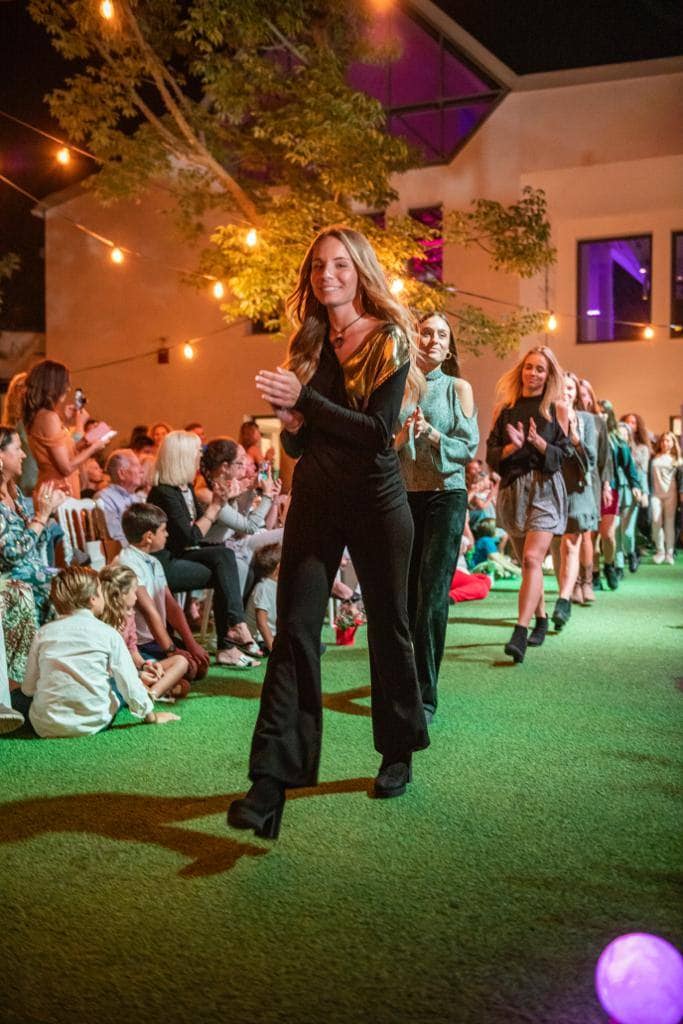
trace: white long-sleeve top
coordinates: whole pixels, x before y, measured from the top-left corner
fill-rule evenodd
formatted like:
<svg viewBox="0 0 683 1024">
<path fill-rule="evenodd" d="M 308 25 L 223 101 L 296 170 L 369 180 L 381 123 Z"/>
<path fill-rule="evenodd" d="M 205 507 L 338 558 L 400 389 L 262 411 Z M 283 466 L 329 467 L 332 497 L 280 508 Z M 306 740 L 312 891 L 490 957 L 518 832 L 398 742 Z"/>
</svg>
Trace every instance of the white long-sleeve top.
<svg viewBox="0 0 683 1024">
<path fill-rule="evenodd" d="M 677 467 L 671 455 L 662 453 L 654 457 L 651 464 L 653 487 L 653 494 L 658 498 L 663 499 L 675 493 L 676 489 Z"/>
<path fill-rule="evenodd" d="M 36 634 L 29 653 L 22 691 L 33 699 L 29 712 L 30 721 L 39 736 L 52 738 L 80 736 L 98 732 L 109 724 L 120 707 L 120 702 L 111 684 L 112 679 L 134 715 L 143 718 L 155 709 L 153 703 L 141 681 L 122 636 L 114 629 L 99 620 L 88 609 L 80 609 L 72 614 L 57 619 L 41 627 Z"/>
</svg>

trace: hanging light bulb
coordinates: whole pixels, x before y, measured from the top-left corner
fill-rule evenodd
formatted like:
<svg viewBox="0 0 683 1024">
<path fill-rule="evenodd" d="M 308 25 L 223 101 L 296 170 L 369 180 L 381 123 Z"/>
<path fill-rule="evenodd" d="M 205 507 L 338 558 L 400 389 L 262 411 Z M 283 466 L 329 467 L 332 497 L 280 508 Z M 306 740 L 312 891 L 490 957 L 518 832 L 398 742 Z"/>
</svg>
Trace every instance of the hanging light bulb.
<svg viewBox="0 0 683 1024">
<path fill-rule="evenodd" d="M 257 232 L 255 228 L 251 228 L 247 233 L 245 241 L 249 247 L 255 247 L 258 241 L 258 237 Z"/>
<path fill-rule="evenodd" d="M 110 257 L 111 261 L 118 265 L 122 264 L 124 261 L 124 253 L 120 248 L 115 246 L 111 249 Z"/>
<path fill-rule="evenodd" d="M 557 329 L 558 323 L 556 316 L 551 312 L 547 319 L 546 324 L 546 328 L 548 332 L 553 332 Z"/>
<path fill-rule="evenodd" d="M 101 16 L 106 20 L 112 20 L 114 16 L 114 5 L 112 0 L 102 0 L 99 9 Z"/>
<path fill-rule="evenodd" d="M 405 286 L 404 281 L 400 278 L 394 278 L 390 285 L 390 290 L 393 295 L 396 296 L 400 295 L 403 291 Z"/>
<path fill-rule="evenodd" d="M 70 151 L 67 147 L 63 147 L 58 150 L 56 154 L 56 158 L 57 162 L 63 166 L 69 166 L 71 159 L 71 155 Z"/>
<path fill-rule="evenodd" d="M 217 299 L 223 298 L 225 291 L 223 284 L 219 281 L 216 281 L 214 284 L 212 289 L 214 297 Z"/>
<path fill-rule="evenodd" d="M 195 355 L 195 351 L 191 343 L 186 343 L 183 347 L 183 354 L 185 359 L 189 360 L 193 359 Z"/>
<path fill-rule="evenodd" d="M 646 340 L 650 340 L 655 337 L 655 333 L 654 329 L 651 325 L 647 325 L 643 331 L 643 336 Z"/>
</svg>

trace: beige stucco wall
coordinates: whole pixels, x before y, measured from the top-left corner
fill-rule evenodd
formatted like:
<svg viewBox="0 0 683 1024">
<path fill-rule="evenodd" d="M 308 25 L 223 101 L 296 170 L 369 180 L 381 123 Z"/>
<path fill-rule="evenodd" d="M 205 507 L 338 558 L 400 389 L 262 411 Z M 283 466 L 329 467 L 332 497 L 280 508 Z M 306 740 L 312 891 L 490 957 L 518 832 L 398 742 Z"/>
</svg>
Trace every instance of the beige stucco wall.
<svg viewBox="0 0 683 1024">
<path fill-rule="evenodd" d="M 283 347 L 269 336 L 252 335 L 247 324 L 237 324 L 227 329 L 209 286 L 199 293 L 168 266 L 195 269 L 197 252 L 175 237 L 170 219 L 164 212 L 169 202 L 168 195 L 153 193 L 143 204 L 120 203 L 104 209 L 86 192 L 55 209 L 117 243 L 153 258 L 143 259 L 128 256 L 122 265 L 114 267 L 104 246 L 80 232 L 53 211 L 49 213 L 46 235 L 47 349 L 49 357 L 64 362 L 73 369 L 73 383 L 86 391 L 90 412 L 117 427 L 123 441 L 133 425 L 165 419 L 178 428 L 193 420 L 203 421 L 210 435 L 235 434 L 245 415 L 269 413 L 254 389 L 254 375 L 260 367 L 273 367 L 281 358 Z M 115 366 L 84 369 L 120 358 L 155 351 L 166 337 L 168 346 L 220 330 L 195 346 L 196 357 L 189 363 L 178 348 L 171 352 L 169 365 L 159 365 L 154 354 Z"/>
<path fill-rule="evenodd" d="M 544 309 L 548 305 L 558 314 L 559 330 L 547 339 L 564 365 L 592 379 L 600 396 L 612 398 L 618 411 L 640 410 L 654 431 L 664 429 L 683 401 L 683 339 L 670 339 L 666 330 L 658 329 L 654 341 L 576 345 L 576 240 L 643 232 L 653 234 L 652 322 L 668 325 L 670 317 L 671 231 L 683 229 L 683 73 L 677 72 L 617 81 L 601 81 L 511 93 L 449 166 L 412 172 L 402 182 L 400 205 L 404 208 L 440 202 L 446 207 L 464 207 L 477 195 L 506 202 L 514 201 L 525 184 L 545 189 L 558 262 L 547 273 L 529 281 L 519 281 L 491 270 L 483 253 L 449 248 L 445 261 L 445 278 L 463 289 Z M 465 353 L 462 372 L 472 381 L 480 413 L 481 434 L 485 438 L 491 419 L 495 381 L 515 357 L 503 361 L 490 354 L 475 358 Z M 547 341 L 543 336 L 529 337 L 529 344 Z M 568 75 L 546 77 L 566 84 Z M 504 311 L 506 307 L 488 304 L 488 311 Z"/>
<path fill-rule="evenodd" d="M 663 429 L 682 402 L 683 343 L 659 331 L 654 342 L 575 345 L 576 240 L 645 231 L 653 234 L 653 322 L 668 323 L 670 298 L 670 232 L 683 229 L 683 71 L 639 77 L 566 85 L 572 76 L 549 76 L 553 87 L 512 92 L 449 166 L 410 171 L 398 183 L 401 208 L 442 202 L 445 208 L 467 206 L 477 195 L 512 202 L 526 183 L 546 189 L 558 261 L 545 278 L 523 282 L 490 270 L 484 252 L 447 247 L 444 277 L 462 289 L 537 307 L 552 306 L 561 323 L 552 341 L 563 363 L 593 380 L 600 394 L 611 397 L 619 411 L 637 407 L 655 430 Z M 101 246 L 51 214 L 47 234 L 47 343 L 49 355 L 77 368 L 156 348 L 160 335 L 174 343 L 221 327 L 220 311 L 208 291 L 199 295 L 172 272 L 151 260 L 128 259 L 122 267 L 113 268 Z M 253 336 L 239 325 L 200 344 L 192 364 L 173 351 L 169 366 L 158 366 L 153 356 L 118 367 L 76 372 L 74 381 L 86 389 L 92 410 L 126 432 L 135 423 L 164 418 L 179 426 L 191 419 L 202 419 L 210 433 L 235 432 L 245 414 L 267 412 L 253 390 L 253 375 L 259 367 L 275 365 L 283 347 L 268 337 Z M 82 221 L 106 236 L 169 263 L 192 269 L 196 254 L 176 241 L 164 212 L 169 197 L 158 193 L 142 204 L 101 208 L 86 194 L 60 206 L 58 211 Z M 462 368 L 474 385 L 484 439 L 490 423 L 495 380 L 510 362 L 486 353 L 476 358 L 465 353 Z"/>
</svg>

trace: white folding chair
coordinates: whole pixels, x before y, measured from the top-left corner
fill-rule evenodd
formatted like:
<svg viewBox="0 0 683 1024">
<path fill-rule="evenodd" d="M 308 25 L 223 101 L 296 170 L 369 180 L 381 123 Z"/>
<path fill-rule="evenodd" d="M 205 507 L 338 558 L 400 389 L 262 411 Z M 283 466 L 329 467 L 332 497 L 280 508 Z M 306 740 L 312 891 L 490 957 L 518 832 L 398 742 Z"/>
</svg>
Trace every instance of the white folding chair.
<svg viewBox="0 0 683 1024">
<path fill-rule="evenodd" d="M 102 542 L 96 539 L 97 534 L 94 523 L 95 502 L 91 499 L 79 499 L 67 498 L 56 509 L 57 520 L 64 533 L 63 542 L 65 565 L 71 565 L 77 551 L 89 557 L 91 567 L 98 572 L 106 563 Z"/>
</svg>

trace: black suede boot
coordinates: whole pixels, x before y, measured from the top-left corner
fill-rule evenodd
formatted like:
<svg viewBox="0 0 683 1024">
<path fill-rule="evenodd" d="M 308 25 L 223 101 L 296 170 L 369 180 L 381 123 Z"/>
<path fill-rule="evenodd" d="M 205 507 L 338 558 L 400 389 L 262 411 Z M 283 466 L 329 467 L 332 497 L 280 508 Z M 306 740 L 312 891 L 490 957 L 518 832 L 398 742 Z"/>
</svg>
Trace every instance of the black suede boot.
<svg viewBox="0 0 683 1024">
<path fill-rule="evenodd" d="M 534 627 L 528 636 L 527 643 L 528 646 L 537 647 L 542 645 L 548 632 L 549 622 L 547 615 L 542 617 L 536 616 Z"/>
<path fill-rule="evenodd" d="M 227 821 L 232 827 L 240 829 L 252 829 L 257 836 L 272 839 L 278 838 L 285 799 L 285 786 L 278 780 L 265 776 L 256 780 L 244 798 L 233 801 L 228 808 Z"/>
<path fill-rule="evenodd" d="M 527 627 L 517 624 L 514 628 L 511 638 L 505 646 L 504 650 L 506 654 L 510 655 L 517 664 L 523 662 L 528 641 L 528 634 Z"/>
<path fill-rule="evenodd" d="M 562 629 L 564 625 L 568 622 L 571 615 L 571 603 L 568 599 L 558 598 L 556 602 L 552 617 L 554 625 L 558 632 Z"/>
</svg>

